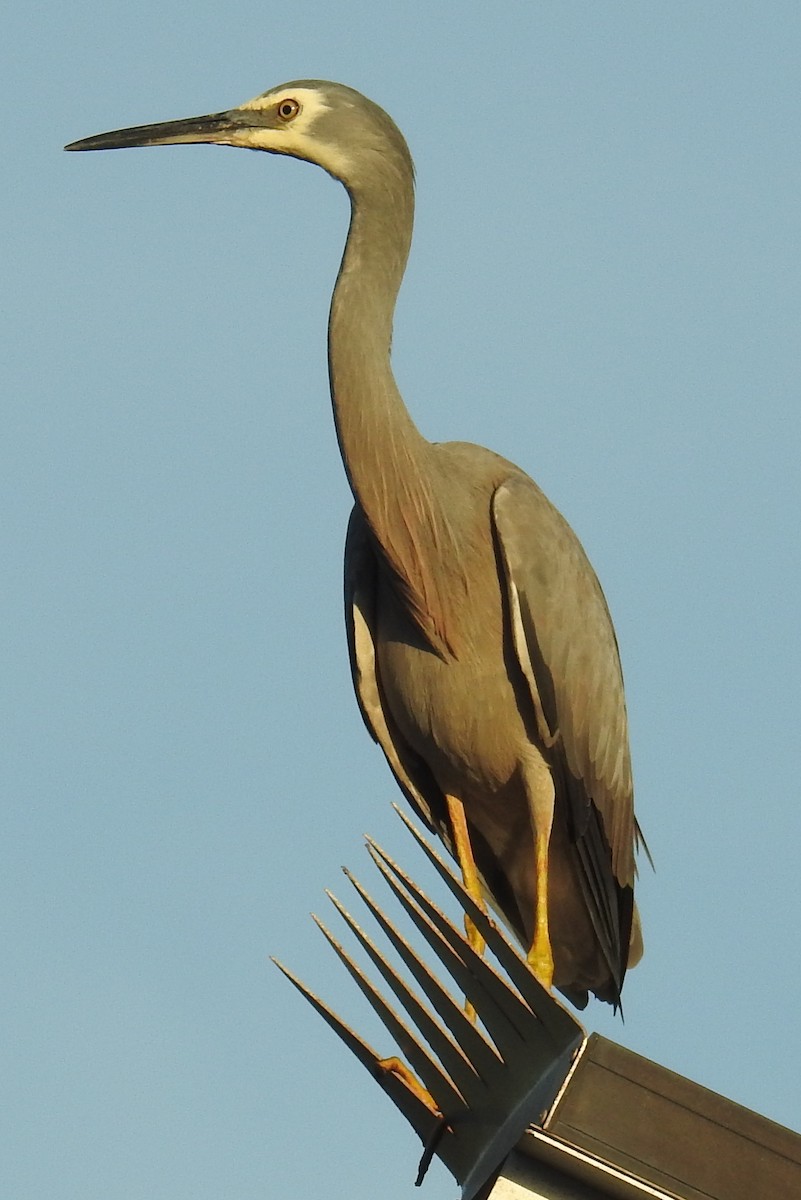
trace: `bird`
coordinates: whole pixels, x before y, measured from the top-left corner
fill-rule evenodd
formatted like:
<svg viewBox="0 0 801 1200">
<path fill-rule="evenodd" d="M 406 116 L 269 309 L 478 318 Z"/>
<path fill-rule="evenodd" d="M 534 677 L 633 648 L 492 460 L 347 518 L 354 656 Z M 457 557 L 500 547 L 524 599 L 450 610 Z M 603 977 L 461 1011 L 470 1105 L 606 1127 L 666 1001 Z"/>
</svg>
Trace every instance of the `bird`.
<svg viewBox="0 0 801 1200">
<path fill-rule="evenodd" d="M 640 921 L 634 901 L 637 850 L 644 844 L 634 810 L 626 705 L 618 645 L 604 594 L 582 546 L 565 519 L 521 468 L 487 448 L 464 442 L 432 443 L 420 432 L 399 391 L 390 363 L 394 312 L 411 245 L 415 197 L 414 165 L 404 136 L 385 110 L 351 87 L 321 80 L 298 80 L 272 88 L 240 106 L 210 115 L 121 129 L 77 141 L 64 148 L 79 151 L 194 143 L 221 144 L 299 158 L 322 168 L 347 189 L 351 210 L 349 229 L 331 301 L 328 335 L 330 393 L 339 448 L 354 501 L 345 545 L 345 612 L 352 678 L 361 715 L 411 807 L 457 859 L 470 895 L 489 903 L 526 950 L 528 963 L 541 984 L 584 1009 L 591 994 L 619 1008 L 624 976 L 643 954 Z"/>
</svg>

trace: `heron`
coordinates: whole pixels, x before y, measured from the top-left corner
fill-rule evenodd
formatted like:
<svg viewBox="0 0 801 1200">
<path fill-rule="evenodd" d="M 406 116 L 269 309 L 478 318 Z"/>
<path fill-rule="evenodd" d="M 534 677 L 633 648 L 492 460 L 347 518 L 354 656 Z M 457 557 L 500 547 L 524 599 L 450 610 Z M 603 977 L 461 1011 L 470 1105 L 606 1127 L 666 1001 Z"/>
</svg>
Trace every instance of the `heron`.
<svg viewBox="0 0 801 1200">
<path fill-rule="evenodd" d="M 320 166 L 347 189 L 351 210 L 349 230 L 331 302 L 328 335 L 330 393 L 339 448 L 354 500 L 344 548 L 346 628 L 353 682 L 362 717 L 414 811 L 438 834 L 459 863 L 468 891 L 478 902 L 488 901 L 524 947 L 535 977 L 582 1009 L 592 994 L 618 1008 L 626 970 L 642 956 L 642 938 L 633 893 L 641 834 L 634 814 L 632 776 L 622 671 L 615 632 L 597 576 L 570 526 L 525 471 L 487 448 L 463 442 L 432 443 L 419 431 L 395 383 L 390 356 L 395 307 L 413 236 L 414 166 L 405 139 L 387 112 L 355 90 L 330 81 L 300 80 L 281 85 L 224 112 L 107 132 L 67 145 L 72 152 L 191 143 L 221 144 L 294 157 Z"/>
</svg>

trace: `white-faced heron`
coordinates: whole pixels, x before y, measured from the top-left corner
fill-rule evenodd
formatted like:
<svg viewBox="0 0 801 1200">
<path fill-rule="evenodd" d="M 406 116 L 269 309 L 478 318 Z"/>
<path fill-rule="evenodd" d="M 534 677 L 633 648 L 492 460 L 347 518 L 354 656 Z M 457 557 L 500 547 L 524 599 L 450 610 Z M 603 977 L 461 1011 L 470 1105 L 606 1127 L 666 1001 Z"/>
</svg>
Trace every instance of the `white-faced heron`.
<svg viewBox="0 0 801 1200">
<path fill-rule="evenodd" d="M 293 156 L 321 166 L 346 187 L 352 204 L 350 229 L 331 305 L 329 332 L 330 387 L 340 451 L 355 500 L 345 550 L 347 632 L 354 684 L 362 715 L 411 805 L 443 838 L 457 857 L 473 895 L 485 894 L 526 947 L 533 972 L 583 1008 L 590 991 L 617 1006 L 626 969 L 640 958 L 641 941 L 633 894 L 638 827 L 635 819 L 623 682 L 615 634 L 597 577 L 571 528 L 528 476 L 513 464 L 481 446 L 457 442 L 433 445 L 420 434 L 400 395 L 389 363 L 393 313 L 412 238 L 414 197 L 413 164 L 402 134 L 384 111 L 353 89 L 323 81 L 295 81 L 222 113 L 101 134 L 69 145 L 69 151 L 185 143 L 219 143 Z"/>
</svg>

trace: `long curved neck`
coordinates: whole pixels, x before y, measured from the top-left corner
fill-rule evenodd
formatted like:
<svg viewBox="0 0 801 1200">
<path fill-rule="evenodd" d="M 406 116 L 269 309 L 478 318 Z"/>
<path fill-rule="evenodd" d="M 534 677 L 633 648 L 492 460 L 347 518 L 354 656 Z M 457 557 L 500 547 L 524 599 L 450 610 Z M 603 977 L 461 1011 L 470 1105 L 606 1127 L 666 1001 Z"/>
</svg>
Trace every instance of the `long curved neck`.
<svg viewBox="0 0 801 1200">
<path fill-rule="evenodd" d="M 411 162 L 384 164 L 384 178 L 378 179 L 367 189 L 349 189 L 352 209 L 349 233 L 333 297 L 329 325 L 329 367 L 332 401 L 338 440 L 349 483 L 398 592 L 420 629 L 438 653 L 452 652 L 454 648 L 447 626 L 448 605 L 443 586 L 442 556 L 455 547 L 446 515 L 437 501 L 433 447 L 418 430 L 402 400 L 391 369 L 390 354 L 394 309 L 411 242 L 414 204 Z"/>
</svg>

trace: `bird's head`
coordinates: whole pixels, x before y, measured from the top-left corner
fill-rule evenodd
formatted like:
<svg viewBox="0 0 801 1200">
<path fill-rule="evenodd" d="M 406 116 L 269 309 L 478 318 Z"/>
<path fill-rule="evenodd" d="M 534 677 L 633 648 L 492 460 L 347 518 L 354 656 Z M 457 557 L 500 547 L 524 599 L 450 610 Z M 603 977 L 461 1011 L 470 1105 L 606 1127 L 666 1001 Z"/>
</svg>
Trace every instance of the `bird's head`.
<svg viewBox="0 0 801 1200">
<path fill-rule="evenodd" d="M 381 108 L 355 90 L 339 84 L 315 80 L 293 81 L 269 90 L 235 108 L 213 114 L 118 130 L 97 135 L 66 145 L 65 150 L 81 151 L 188 143 L 221 144 L 287 155 L 313 162 L 350 187 L 354 185 L 375 166 L 376 156 L 393 155 L 412 167 L 406 143 L 392 120 Z"/>
</svg>

